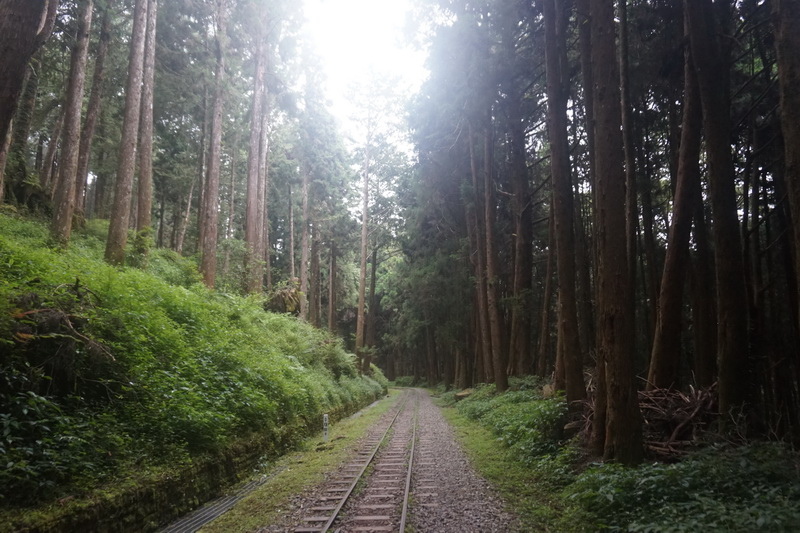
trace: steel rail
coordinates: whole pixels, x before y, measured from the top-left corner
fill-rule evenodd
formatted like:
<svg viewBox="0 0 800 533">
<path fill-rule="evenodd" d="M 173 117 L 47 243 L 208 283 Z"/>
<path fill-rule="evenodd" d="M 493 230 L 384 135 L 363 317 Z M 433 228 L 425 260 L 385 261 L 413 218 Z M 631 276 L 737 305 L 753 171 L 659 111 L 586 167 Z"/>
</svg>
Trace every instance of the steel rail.
<svg viewBox="0 0 800 533">
<path fill-rule="evenodd" d="M 415 408 L 411 441 L 411 448 L 409 454 L 408 466 L 406 479 L 404 493 L 399 531 L 401 533 L 405 532 L 405 527 L 407 516 L 408 505 L 414 457 L 416 439 L 416 435 L 418 424 L 419 394 L 415 389 Z"/>
<path fill-rule="evenodd" d="M 349 498 L 358 483 L 361 479 L 388 435 L 398 417 L 403 411 L 408 401 L 408 396 L 406 396 L 379 441 L 372 451 L 361 470 L 352 482 L 337 505 L 334 509 L 330 518 L 319 531 L 321 533 L 326 533 L 331 527 L 343 507 Z"/>
</svg>

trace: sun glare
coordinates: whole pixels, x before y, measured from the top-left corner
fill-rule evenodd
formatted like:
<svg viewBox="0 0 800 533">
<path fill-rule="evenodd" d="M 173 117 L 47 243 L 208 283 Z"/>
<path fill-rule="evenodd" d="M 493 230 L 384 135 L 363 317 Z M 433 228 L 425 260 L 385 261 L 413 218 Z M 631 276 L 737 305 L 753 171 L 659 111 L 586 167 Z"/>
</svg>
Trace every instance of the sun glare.
<svg viewBox="0 0 800 533">
<path fill-rule="evenodd" d="M 371 73 L 399 80 L 404 92 L 411 93 L 417 90 L 426 76 L 424 53 L 406 42 L 404 35 L 407 14 L 410 10 L 412 0 L 306 0 L 305 10 L 307 19 L 306 34 L 324 65 L 328 81 L 327 93 L 332 101 L 332 112 L 344 125 L 352 119 L 358 106 L 354 99 L 353 87 L 368 84 Z"/>
</svg>

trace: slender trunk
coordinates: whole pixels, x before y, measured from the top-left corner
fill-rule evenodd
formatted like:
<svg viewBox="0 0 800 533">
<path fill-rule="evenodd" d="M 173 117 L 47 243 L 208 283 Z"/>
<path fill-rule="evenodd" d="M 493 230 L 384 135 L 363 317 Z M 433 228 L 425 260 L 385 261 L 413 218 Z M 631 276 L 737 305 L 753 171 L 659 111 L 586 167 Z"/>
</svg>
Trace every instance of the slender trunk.
<svg viewBox="0 0 800 533">
<path fill-rule="evenodd" d="M 21 100 L 9 130 L 10 145 L 5 153 L 1 156 L 7 161 L 8 152 L 12 153 L 11 164 L 5 172 L 8 185 L 12 198 L 14 198 L 14 190 L 22 190 L 29 178 L 29 142 L 30 130 L 36 105 L 40 79 L 39 72 L 41 65 L 41 53 L 37 53 L 31 59 L 25 73 L 24 88 L 21 95 Z"/>
<path fill-rule="evenodd" d="M 309 295 L 309 323 L 318 329 L 321 325 L 320 307 L 321 293 L 320 289 L 321 281 L 320 254 L 320 243 L 319 230 L 316 226 L 312 228 L 313 231 L 310 254 L 310 272 Z"/>
<path fill-rule="evenodd" d="M 112 3 L 108 2 L 103 8 L 103 15 L 90 95 L 88 104 L 86 117 L 81 134 L 78 162 L 77 177 L 77 184 L 75 193 L 75 218 L 81 224 L 85 219 L 86 205 L 86 190 L 92 144 L 97 123 L 101 111 L 102 97 L 105 81 L 105 63 L 111 39 L 111 18 L 110 14 Z"/>
<path fill-rule="evenodd" d="M 269 123 L 270 117 L 266 77 L 269 69 L 265 69 L 264 74 L 265 78 L 264 85 L 264 101 L 262 115 L 260 159 L 259 166 L 260 202 L 260 214 L 262 218 L 260 244 L 261 259 L 267 288 L 270 289 L 272 284 L 271 272 L 269 208 L 270 179 L 269 168 Z"/>
<path fill-rule="evenodd" d="M 13 132 L 13 128 L 9 127 L 5 138 L 0 146 L 0 204 L 3 203 L 5 196 L 5 170 Z"/>
<path fill-rule="evenodd" d="M 66 245 L 70 239 L 72 227 L 72 220 L 75 207 L 75 195 L 80 135 L 81 111 L 82 107 L 89 37 L 93 11 L 93 0 L 83 0 L 80 5 L 75 40 L 72 50 L 70 65 L 70 72 L 65 105 L 64 132 L 59 169 L 54 198 L 54 215 L 51 226 L 51 234 L 54 240 L 62 245 Z"/>
<path fill-rule="evenodd" d="M 595 230 L 598 246 L 598 304 L 597 308 L 598 354 L 600 364 L 604 364 L 606 381 L 606 409 L 604 457 L 626 464 L 638 463 L 643 456 L 641 419 L 634 379 L 632 333 L 633 327 L 629 278 L 628 270 L 625 213 L 618 208 L 625 200 L 624 156 L 622 142 L 619 79 L 616 63 L 614 12 L 613 0 L 591 0 L 592 64 L 603 67 L 595 71 L 594 100 L 595 105 L 597 185 L 596 189 L 597 223 Z"/>
<path fill-rule="evenodd" d="M 359 283 L 357 315 L 356 334 L 356 354 L 359 359 L 359 365 L 363 372 L 363 360 L 365 356 L 361 351 L 364 346 L 365 336 L 365 328 L 366 286 L 368 245 L 369 197 L 369 177 L 371 170 L 371 166 L 369 144 L 371 141 L 371 120 L 368 125 L 367 146 L 365 157 L 362 191 L 362 214 L 361 233 Z"/>
<path fill-rule="evenodd" d="M 692 313 L 692 319 L 694 326 L 694 371 L 696 384 L 700 387 L 710 387 L 715 380 L 716 374 L 716 342 L 717 334 L 715 288 L 715 282 L 713 274 L 713 266 L 714 260 L 708 236 L 705 209 L 702 202 L 702 187 L 699 179 L 692 187 L 694 211 L 693 217 L 694 231 L 694 240 L 696 244 L 696 259 L 692 273 L 693 302 Z"/>
<path fill-rule="evenodd" d="M 567 122 L 567 97 L 568 69 L 566 53 L 567 12 L 565 4 L 551 0 L 544 0 L 543 9 L 545 22 L 549 141 L 551 153 L 551 167 L 554 207 L 558 288 L 558 344 L 563 363 L 567 401 L 574 410 L 585 397 L 586 393 L 583 377 L 578 325 L 575 263 L 574 209 L 570 171 Z"/>
<path fill-rule="evenodd" d="M 532 299 L 532 211 L 526 160 L 525 131 L 521 120 L 511 120 L 511 165 L 513 197 L 512 202 L 514 221 L 514 229 L 513 304 L 511 322 L 511 358 L 509 371 L 519 375 L 531 373 L 533 364 L 531 345 Z M 518 118 L 521 113 L 519 101 L 515 101 L 513 115 Z"/>
<path fill-rule="evenodd" d="M 702 119 L 697 82 L 689 48 L 685 49 L 685 83 L 683 112 L 676 187 L 664 269 L 662 276 L 658 310 L 647 384 L 648 389 L 659 388 L 669 388 L 677 385 L 681 350 L 681 322 L 685 273 L 689 258 L 689 242 L 692 218 L 695 211 L 693 187 L 700 179 L 700 156 Z"/>
<path fill-rule="evenodd" d="M 367 314 L 365 328 L 365 345 L 369 348 L 373 348 L 376 344 L 376 318 L 378 311 L 378 307 L 375 294 L 376 288 L 377 260 L 377 247 L 373 249 L 371 256 L 369 294 L 368 298 L 369 306 L 369 311 Z M 362 371 L 366 374 L 370 374 L 370 366 L 372 362 L 372 351 L 368 350 L 365 354 Z"/>
<path fill-rule="evenodd" d="M 493 148 L 489 122 L 483 136 L 484 160 L 483 180 L 484 192 L 484 208 L 485 212 L 484 221 L 485 227 L 487 295 L 487 309 L 489 316 L 492 352 L 492 364 L 494 371 L 494 381 L 498 391 L 503 393 L 508 387 L 508 376 L 506 372 L 506 348 L 503 337 L 504 331 L 500 309 L 498 290 L 499 276 L 496 264 L 497 258 L 494 236 L 494 224 L 496 207 L 494 197 L 494 187 L 492 153 Z"/>
<path fill-rule="evenodd" d="M 203 238 L 200 244 L 200 271 L 207 286 L 213 288 L 215 284 L 216 273 L 219 207 L 219 186 L 221 158 L 222 128 L 222 116 L 225 91 L 225 50 L 227 39 L 227 0 L 220 0 L 217 4 L 217 9 L 215 15 L 215 29 L 214 48 L 216 59 L 214 77 L 214 89 L 210 130 L 210 139 L 206 172 L 206 185 L 203 191 Z"/>
<path fill-rule="evenodd" d="M 300 289 L 301 293 L 300 306 L 300 318 L 307 321 L 308 315 L 308 270 L 309 248 L 310 214 L 310 170 L 306 166 L 303 173 L 302 194 L 302 222 L 301 245 L 300 276 Z"/>
<path fill-rule="evenodd" d="M 553 276 L 555 265 L 556 246 L 555 243 L 555 230 L 554 215 L 552 210 L 549 219 L 549 232 L 547 260 L 545 279 L 544 294 L 542 300 L 542 308 L 536 374 L 541 377 L 545 376 L 547 371 L 550 347 L 550 314 L 553 284 Z"/>
<path fill-rule="evenodd" d="M 151 231 L 152 222 L 153 186 L 152 168 L 153 156 L 153 99 L 155 63 L 156 31 L 158 0 L 149 0 L 145 45 L 144 64 L 139 135 L 139 170 L 136 230 L 141 233 Z M 140 251 L 146 253 L 149 243 Z"/>
<path fill-rule="evenodd" d="M 64 108 L 59 113 L 54 125 L 51 133 L 47 151 L 45 155 L 42 168 L 40 172 L 40 185 L 43 190 L 51 199 L 54 193 L 54 189 L 53 185 L 55 180 L 54 176 L 57 170 L 56 161 L 63 131 L 64 117 Z"/>
<path fill-rule="evenodd" d="M 188 227 L 191 213 L 191 208 L 196 181 L 192 181 L 188 195 L 187 200 L 186 208 L 181 220 L 180 227 L 177 233 L 177 237 L 175 245 L 175 250 L 178 254 L 182 254 L 185 240 L 185 234 Z"/>
<path fill-rule="evenodd" d="M 118 160 L 116 184 L 105 254 L 106 261 L 114 265 L 122 265 L 125 260 L 125 249 L 127 242 L 137 141 L 141 103 L 141 90 L 143 75 L 143 64 L 148 0 L 135 0 L 134 17 L 129 56 L 124 115 Z"/>
<path fill-rule="evenodd" d="M 290 273 L 290 279 L 294 280 L 296 279 L 295 244 L 295 234 L 294 211 L 294 202 L 292 193 L 291 182 L 288 186 L 289 221 L 289 251 Z"/>
<path fill-rule="evenodd" d="M 476 279 L 474 312 L 476 325 L 476 353 L 477 357 L 476 366 L 477 381 L 484 382 L 493 382 L 493 375 L 491 361 L 491 343 L 489 329 L 486 299 L 486 289 L 483 247 L 479 218 L 475 204 L 477 193 L 470 198 L 466 198 L 464 202 L 466 213 L 467 230 L 470 247 L 469 259 Z M 473 168 L 473 176 L 477 169 Z M 477 179 L 473 177 L 473 182 Z"/>
<path fill-rule="evenodd" d="M 636 238 L 638 231 L 638 218 L 635 151 L 633 136 L 633 114 L 630 94 L 627 8 L 628 0 L 618 0 L 619 32 L 619 63 L 621 103 L 621 117 L 623 144 L 625 177 L 625 196 L 627 252 L 629 284 L 632 289 L 636 287 L 636 275 L 637 259 Z M 630 301 L 629 308 L 632 314 L 631 319 L 635 329 L 636 320 L 635 289 L 629 292 Z M 635 351 L 636 335 L 632 333 L 633 350 Z"/>
<path fill-rule="evenodd" d="M 337 304 L 336 300 L 337 288 L 337 249 L 335 241 L 331 241 L 330 248 L 329 276 L 328 279 L 328 328 L 331 333 L 335 335 L 337 334 L 336 308 Z"/>
<path fill-rule="evenodd" d="M 251 109 L 249 143 L 247 165 L 247 182 L 245 224 L 245 242 L 247 247 L 246 258 L 246 291 L 252 293 L 256 293 L 262 291 L 263 275 L 263 264 L 261 260 L 261 237 L 263 220 L 259 206 L 262 197 L 260 189 L 260 165 L 261 133 L 263 109 L 265 57 L 266 40 L 263 36 L 258 38 L 255 59 L 254 86 Z"/>
<path fill-rule="evenodd" d="M 732 127 L 730 117 L 729 56 L 727 49 L 729 45 L 721 43 L 720 32 L 724 32 L 729 7 L 728 2 L 714 4 L 709 0 L 685 0 L 684 7 L 688 12 L 688 23 L 692 55 L 697 74 L 700 92 L 708 162 L 712 211 L 717 291 L 717 355 L 720 411 L 725 414 L 745 403 L 748 389 L 746 366 L 748 350 L 748 325 L 746 287 L 738 218 L 734 168 L 730 142 Z M 719 10 L 720 16 L 715 18 L 714 8 Z"/>
</svg>

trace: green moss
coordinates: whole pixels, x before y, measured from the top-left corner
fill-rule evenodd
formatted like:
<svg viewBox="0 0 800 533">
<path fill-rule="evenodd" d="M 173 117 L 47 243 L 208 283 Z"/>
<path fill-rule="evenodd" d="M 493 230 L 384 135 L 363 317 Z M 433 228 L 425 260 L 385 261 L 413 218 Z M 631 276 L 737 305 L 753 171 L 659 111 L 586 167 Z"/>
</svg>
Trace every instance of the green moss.
<svg viewBox="0 0 800 533">
<path fill-rule="evenodd" d="M 369 428 L 397 400 L 398 390 L 391 390 L 389 396 L 360 416 L 347 419 L 331 426 L 329 443 L 321 443 L 318 436 L 306 440 L 302 450 L 288 454 L 277 461 L 264 473 L 269 480 L 251 493 L 229 511 L 201 529 L 205 533 L 225 532 L 229 533 L 252 531 L 264 526 L 279 524 L 281 519 L 290 508 L 292 497 L 320 484 L 324 480 L 326 472 L 332 471 L 345 461 L 355 442 L 364 436 Z M 290 526 L 296 524 L 284 524 Z"/>
</svg>

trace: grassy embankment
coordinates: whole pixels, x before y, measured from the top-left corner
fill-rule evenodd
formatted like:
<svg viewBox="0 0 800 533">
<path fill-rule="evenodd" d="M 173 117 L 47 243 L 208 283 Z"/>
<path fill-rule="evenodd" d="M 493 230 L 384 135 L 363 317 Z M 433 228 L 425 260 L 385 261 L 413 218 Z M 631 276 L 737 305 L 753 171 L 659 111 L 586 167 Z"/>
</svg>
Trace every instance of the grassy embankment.
<svg viewBox="0 0 800 533">
<path fill-rule="evenodd" d="M 734 446 L 710 434 L 705 448 L 670 464 L 650 461 L 632 469 L 615 464 L 590 462 L 575 442 L 564 440 L 560 434 L 567 408 L 562 398 L 543 398 L 541 383 L 527 378 L 512 381 L 515 390 L 496 396 L 493 386 L 483 386 L 467 399 L 456 403 L 452 392 L 441 395 L 446 415 L 479 471 L 495 486 L 521 520 L 522 531 L 581 532 L 610 531 L 687 533 L 701 531 L 750 533 L 755 531 L 792 532 L 800 530 L 800 456 L 781 443 L 756 442 Z"/>
<path fill-rule="evenodd" d="M 45 225 L 0 213 L 0 464 L 0 524 L 24 517 L 64 513 L 64 508 L 97 498 L 111 487 L 139 480 L 168 477 L 204 457 L 255 439 L 263 443 L 265 457 L 276 457 L 319 429 L 322 412 L 339 418 L 385 394 L 387 382 L 378 371 L 374 379 L 358 377 L 352 356 L 344 351 L 341 341 L 288 316 L 264 312 L 262 297 L 243 297 L 207 290 L 199 281 L 194 263 L 166 250 L 151 250 L 144 268 L 114 268 L 102 261 L 105 227 L 99 222 L 76 234 L 67 251 L 50 246 Z"/>
</svg>

